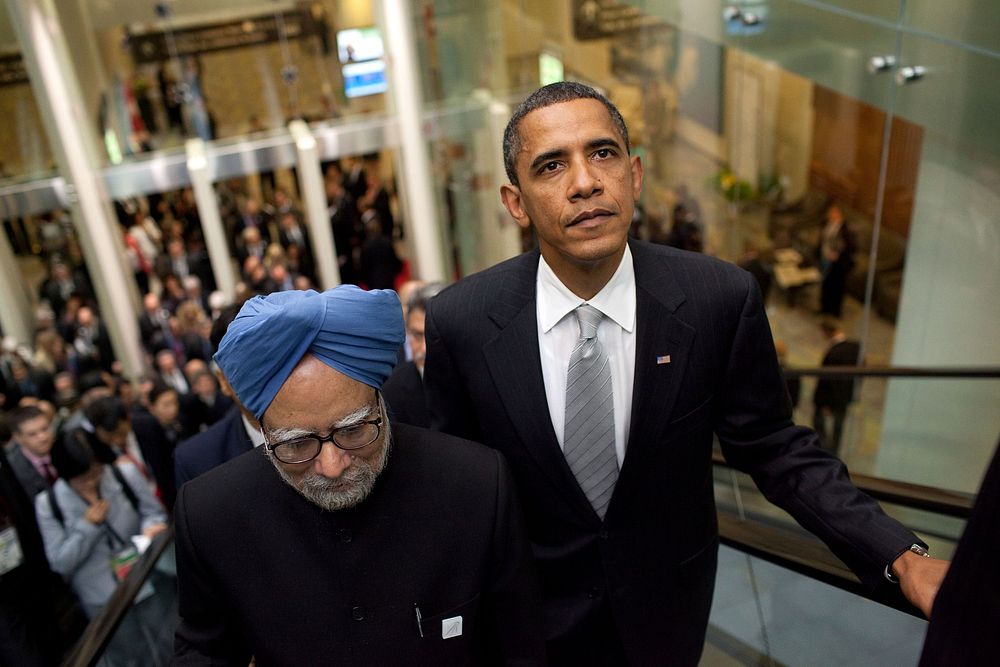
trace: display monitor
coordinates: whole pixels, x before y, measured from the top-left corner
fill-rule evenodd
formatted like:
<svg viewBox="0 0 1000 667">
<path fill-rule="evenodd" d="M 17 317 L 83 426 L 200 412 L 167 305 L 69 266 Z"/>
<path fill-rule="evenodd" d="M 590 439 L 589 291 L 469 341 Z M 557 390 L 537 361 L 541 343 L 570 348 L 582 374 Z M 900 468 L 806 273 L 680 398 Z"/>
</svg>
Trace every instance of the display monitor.
<svg viewBox="0 0 1000 667">
<path fill-rule="evenodd" d="M 384 52 L 383 43 L 378 28 L 374 27 L 366 27 L 362 28 L 354 28 L 337 31 L 337 43 L 339 57 L 341 64 L 355 63 L 384 58 Z"/>
<path fill-rule="evenodd" d="M 388 86 L 385 71 L 385 62 L 380 59 L 361 62 L 344 64 L 342 68 L 343 79 L 345 88 L 345 93 L 348 98 L 354 98 L 386 92 Z"/>
</svg>

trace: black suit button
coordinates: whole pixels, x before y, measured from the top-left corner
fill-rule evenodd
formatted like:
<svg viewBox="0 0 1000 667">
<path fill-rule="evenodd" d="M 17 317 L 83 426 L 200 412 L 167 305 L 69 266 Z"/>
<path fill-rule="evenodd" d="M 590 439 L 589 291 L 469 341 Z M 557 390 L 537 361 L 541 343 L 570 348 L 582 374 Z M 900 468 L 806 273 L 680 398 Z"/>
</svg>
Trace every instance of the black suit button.
<svg viewBox="0 0 1000 667">
<path fill-rule="evenodd" d="M 588 593 L 588 597 L 591 599 L 596 599 L 600 597 L 601 592 L 599 587 L 593 586 Z"/>
<path fill-rule="evenodd" d="M 601 540 L 605 540 L 609 539 L 609 531 L 606 529 L 602 529 L 599 534 L 599 536 Z"/>
<path fill-rule="evenodd" d="M 339 531 L 341 543 L 349 543 L 352 541 L 353 537 L 352 531 L 349 529 L 342 529 Z"/>
<path fill-rule="evenodd" d="M 364 607 L 354 607 L 352 610 L 352 619 L 356 621 L 364 621 L 366 616 Z"/>
</svg>

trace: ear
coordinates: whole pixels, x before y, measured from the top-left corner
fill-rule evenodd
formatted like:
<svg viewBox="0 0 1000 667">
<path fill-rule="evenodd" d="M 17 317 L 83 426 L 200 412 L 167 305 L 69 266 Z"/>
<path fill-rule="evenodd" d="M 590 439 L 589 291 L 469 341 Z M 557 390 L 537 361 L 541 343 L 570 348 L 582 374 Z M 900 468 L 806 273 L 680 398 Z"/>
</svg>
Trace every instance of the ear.
<svg viewBox="0 0 1000 667">
<path fill-rule="evenodd" d="M 634 201 L 638 201 L 641 193 L 644 172 L 641 158 L 637 155 L 631 156 L 631 168 L 633 192 Z"/>
<path fill-rule="evenodd" d="M 518 186 L 509 183 L 501 186 L 500 191 L 501 199 L 504 205 L 510 214 L 521 228 L 528 229 L 531 225 L 531 221 L 523 205 L 522 195 Z"/>
</svg>

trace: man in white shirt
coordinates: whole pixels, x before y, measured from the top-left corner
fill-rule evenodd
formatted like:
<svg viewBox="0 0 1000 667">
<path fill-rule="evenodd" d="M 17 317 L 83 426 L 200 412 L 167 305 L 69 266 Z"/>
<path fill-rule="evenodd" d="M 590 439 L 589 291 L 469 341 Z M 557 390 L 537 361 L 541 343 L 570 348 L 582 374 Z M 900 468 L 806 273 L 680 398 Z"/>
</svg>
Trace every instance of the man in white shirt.
<svg viewBox="0 0 1000 667">
<path fill-rule="evenodd" d="M 815 432 L 795 425 L 759 291 L 752 276 L 731 264 L 694 253 L 629 240 L 627 236 L 644 175 L 639 157 L 630 156 L 627 129 L 618 110 L 599 93 L 578 83 L 564 82 L 540 88 L 516 109 L 503 137 L 508 183 L 501 187 L 502 200 L 517 224 L 536 233 L 539 248 L 460 281 L 431 300 L 427 311 L 425 380 L 434 427 L 502 450 L 509 462 L 524 505 L 543 595 L 550 662 L 555 665 L 698 664 L 713 592 L 718 542 L 711 463 L 713 436 L 717 434 L 729 463 L 751 474 L 766 496 L 823 539 L 868 586 L 889 585 L 887 571 L 901 579 L 903 592 L 927 614 L 947 564 L 912 553 L 920 541 L 851 485 L 842 463 L 816 446 Z"/>
</svg>

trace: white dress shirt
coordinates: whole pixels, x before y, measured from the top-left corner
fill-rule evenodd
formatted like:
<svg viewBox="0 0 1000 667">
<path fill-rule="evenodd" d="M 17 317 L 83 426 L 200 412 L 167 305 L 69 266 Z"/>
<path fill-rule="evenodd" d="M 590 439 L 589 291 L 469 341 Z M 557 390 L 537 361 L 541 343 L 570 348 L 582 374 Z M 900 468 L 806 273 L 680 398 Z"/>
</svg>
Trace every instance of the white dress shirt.
<svg viewBox="0 0 1000 667">
<path fill-rule="evenodd" d="M 254 427 L 244 414 L 241 413 L 241 418 L 245 431 L 250 439 L 254 448 L 256 448 L 264 444 L 264 437 L 262 433 L 258 428 Z"/>
<path fill-rule="evenodd" d="M 549 411 L 556 437 L 561 449 L 564 445 L 566 387 L 569 359 L 579 337 L 579 324 L 572 311 L 581 304 L 588 303 L 605 315 L 598 328 L 598 338 L 610 362 L 614 408 L 616 454 L 620 469 L 624 459 L 630 424 L 635 362 L 636 290 L 632 256 L 627 245 L 620 265 L 608 283 L 590 301 L 585 301 L 572 293 L 557 277 L 544 259 L 540 258 L 536 280 L 536 309 L 541 366 Z"/>
</svg>

